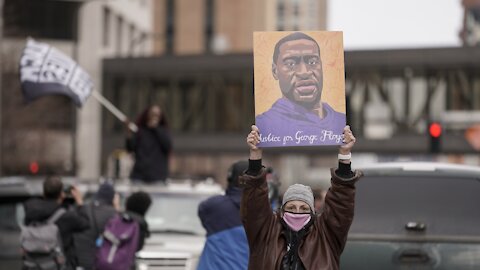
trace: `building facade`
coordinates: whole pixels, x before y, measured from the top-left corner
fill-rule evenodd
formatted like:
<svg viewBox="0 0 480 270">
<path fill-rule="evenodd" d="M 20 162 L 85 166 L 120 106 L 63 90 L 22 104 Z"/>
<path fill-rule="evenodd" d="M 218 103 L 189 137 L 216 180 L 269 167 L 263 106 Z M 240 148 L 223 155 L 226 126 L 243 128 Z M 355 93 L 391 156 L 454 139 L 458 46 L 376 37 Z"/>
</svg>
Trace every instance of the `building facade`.
<svg viewBox="0 0 480 270">
<path fill-rule="evenodd" d="M 171 164 L 172 177 L 203 176 L 212 176 L 220 181 L 224 180 L 228 166 L 237 159 L 244 158 L 247 151 L 243 147 L 227 150 L 231 144 L 237 145 L 239 134 L 243 134 L 254 121 L 253 112 L 253 74 L 252 65 L 253 31 L 306 30 L 326 30 L 326 0 L 267 0 L 263 1 L 247 0 L 238 1 L 230 0 L 156 0 L 154 4 L 154 34 L 151 38 L 154 45 L 154 58 L 121 59 L 117 58 L 104 60 L 104 77 L 106 96 L 116 104 L 128 115 L 133 118 L 149 104 L 156 103 L 162 107 L 168 118 L 171 131 L 174 135 L 174 151 Z M 123 147 L 123 126 L 110 115 L 105 113 L 103 121 L 103 160 L 107 160 L 111 153 L 119 153 L 118 149 Z M 198 145 L 210 145 L 206 148 L 198 149 Z M 106 169 L 110 173 L 116 170 Z"/>
<path fill-rule="evenodd" d="M 326 0 L 266 0 L 262 1 L 248 0 L 241 1 L 229 0 L 157 0 L 154 4 L 155 13 L 154 24 L 154 30 L 157 37 L 154 42 L 154 49 L 156 54 L 164 54 L 185 55 L 211 53 L 218 54 L 251 52 L 253 43 L 253 31 L 265 31 L 326 30 Z"/>
<path fill-rule="evenodd" d="M 151 41 L 144 38 L 153 32 L 153 0 L 80 1 L 4 0 L 2 16 L 4 24 L 0 45 L 2 72 L 1 135 L 2 175 L 34 173 L 44 174 L 52 173 L 76 175 L 82 178 L 96 178 L 100 175 L 101 131 L 101 106 L 92 96 L 81 109 L 76 109 L 69 99 L 61 96 L 47 96 L 29 104 L 23 103 L 20 87 L 18 68 L 18 62 L 27 37 L 31 37 L 54 46 L 77 61 L 91 76 L 97 91 L 102 92 L 102 59 L 106 57 L 144 56 L 152 54 Z"/>
<path fill-rule="evenodd" d="M 326 1 L 204 1 L 156 1 L 154 49 L 156 56 L 149 58 L 121 59 L 105 59 L 104 64 L 105 95 L 132 117 L 152 102 L 160 104 L 169 119 L 171 131 L 174 135 L 174 153 L 172 157 L 172 176 L 187 175 L 213 176 L 222 182 L 229 164 L 239 159 L 246 159 L 248 151 L 243 138 L 254 122 L 252 32 L 283 30 L 325 30 Z M 441 121 L 443 116 L 455 110 L 478 111 L 478 65 L 472 61 L 479 52 L 475 49 L 452 48 L 374 51 L 345 52 L 346 70 L 347 120 L 360 139 L 355 151 L 354 163 L 385 161 L 407 158 L 427 160 L 450 160 L 478 164 L 479 158 L 471 158 L 474 151 L 461 135 L 462 130 L 448 130 L 444 136 L 441 156 L 429 152 L 427 131 L 428 123 L 434 120 Z M 286 185 L 295 181 L 328 185 L 328 168 L 336 165 L 335 148 L 303 148 L 267 149 L 264 162 L 277 168 Z M 103 137 L 104 157 L 123 144 L 122 127 L 111 115 L 105 115 Z"/>
</svg>

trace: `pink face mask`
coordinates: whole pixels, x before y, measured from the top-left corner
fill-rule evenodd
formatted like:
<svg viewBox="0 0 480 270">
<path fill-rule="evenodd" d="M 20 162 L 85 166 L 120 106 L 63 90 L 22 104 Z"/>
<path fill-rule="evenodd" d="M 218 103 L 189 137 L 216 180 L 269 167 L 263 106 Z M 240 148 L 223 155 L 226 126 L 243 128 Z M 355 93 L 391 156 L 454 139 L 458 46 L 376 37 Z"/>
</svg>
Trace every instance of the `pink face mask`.
<svg viewBox="0 0 480 270">
<path fill-rule="evenodd" d="M 294 231 L 298 231 L 302 229 L 310 220 L 311 218 L 311 214 L 309 213 L 298 213 L 284 212 L 283 215 L 283 219 L 290 228 Z"/>
</svg>

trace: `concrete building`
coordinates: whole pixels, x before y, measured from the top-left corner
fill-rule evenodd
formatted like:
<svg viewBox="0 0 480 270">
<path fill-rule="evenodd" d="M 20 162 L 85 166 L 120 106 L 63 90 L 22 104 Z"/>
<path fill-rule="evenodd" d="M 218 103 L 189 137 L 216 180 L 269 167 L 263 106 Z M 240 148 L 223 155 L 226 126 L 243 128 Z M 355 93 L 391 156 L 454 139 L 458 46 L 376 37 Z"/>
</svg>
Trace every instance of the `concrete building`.
<svg viewBox="0 0 480 270">
<path fill-rule="evenodd" d="M 151 40 L 144 39 L 153 32 L 153 0 L 80 1 L 16 0 L 4 0 L 4 7 L 1 15 L 4 22 L 3 35 L 0 45 L 3 84 L 1 89 L 2 97 L 2 162 L 4 174 L 28 174 L 29 164 L 38 165 L 39 173 L 75 174 L 81 178 L 96 178 L 100 175 L 101 131 L 101 106 L 92 96 L 81 109 L 75 109 L 68 98 L 56 96 L 44 97 L 28 105 L 23 105 L 19 82 L 18 63 L 26 37 L 30 36 L 56 47 L 77 61 L 91 76 L 97 91 L 102 92 L 102 59 L 106 57 L 144 56 L 151 55 Z"/>
<path fill-rule="evenodd" d="M 134 117 L 150 103 L 159 103 L 167 115 L 170 127 L 174 135 L 174 151 L 171 164 L 172 177 L 197 176 L 211 176 L 220 181 L 224 180 L 228 165 L 240 158 L 245 158 L 246 149 L 221 151 L 222 146 L 229 150 L 233 140 L 237 142 L 237 134 L 243 134 L 253 122 L 253 82 L 251 66 L 254 31 L 301 30 L 326 30 L 326 0 L 267 0 L 263 1 L 247 0 L 156 0 L 154 4 L 154 34 L 150 38 L 154 43 L 154 52 L 157 58 L 144 58 L 106 59 L 104 65 L 105 95 L 130 117 Z M 103 134 L 103 160 L 107 159 L 110 155 L 123 146 L 123 128 L 111 115 L 105 114 Z M 209 145 L 208 149 L 197 150 L 198 145 Z"/>
<path fill-rule="evenodd" d="M 220 181 L 224 180 L 227 168 L 235 160 L 248 158 L 244 138 L 254 120 L 253 109 L 253 73 L 252 32 L 270 30 L 325 30 L 326 1 L 207 1 L 181 1 L 157 1 L 155 7 L 155 39 L 154 49 L 157 56 L 148 58 L 113 58 L 104 60 L 105 95 L 132 117 L 148 104 L 154 102 L 160 104 L 167 115 L 174 138 L 174 149 L 171 170 L 173 176 L 184 175 L 211 176 Z M 456 110 L 478 110 L 478 64 L 473 62 L 479 52 L 476 48 L 433 48 L 422 49 L 355 51 L 345 53 L 347 108 L 348 123 L 352 125 L 359 140 L 354 157 L 355 164 L 410 158 L 428 160 L 449 159 L 451 155 L 464 162 L 478 164 L 479 159 L 474 156 L 474 150 L 461 135 L 462 130 L 448 130 L 443 137 L 442 156 L 430 153 L 426 128 L 431 120 L 441 120 L 443 114 Z M 294 181 L 327 186 L 329 167 L 336 166 L 336 147 L 267 149 L 264 162 L 278 169 L 285 187 Z M 106 115 L 104 123 L 103 144 L 103 158 L 124 144 L 123 128 L 112 116 Z M 135 97 L 130 93 L 135 89 Z"/>
<path fill-rule="evenodd" d="M 250 0 L 237 1 L 233 0 L 157 0 L 154 4 L 155 11 L 154 28 L 157 37 L 154 42 L 155 54 L 165 54 L 186 55 L 208 53 L 221 54 L 232 53 L 251 52 L 253 43 L 253 31 L 310 30 L 326 30 L 326 0 L 266 0 L 262 1 Z"/>
</svg>

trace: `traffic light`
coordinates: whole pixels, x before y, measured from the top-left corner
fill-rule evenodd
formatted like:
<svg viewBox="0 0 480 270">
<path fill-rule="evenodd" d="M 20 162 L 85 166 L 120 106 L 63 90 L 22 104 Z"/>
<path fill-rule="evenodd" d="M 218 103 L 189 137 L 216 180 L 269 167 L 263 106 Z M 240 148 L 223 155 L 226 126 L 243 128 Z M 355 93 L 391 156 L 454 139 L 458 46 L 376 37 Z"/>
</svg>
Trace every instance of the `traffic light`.
<svg viewBox="0 0 480 270">
<path fill-rule="evenodd" d="M 439 153 L 441 150 L 441 144 L 442 126 L 438 123 L 434 122 L 429 125 L 428 131 L 430 139 L 430 153 Z"/>
<path fill-rule="evenodd" d="M 32 161 L 31 163 L 30 161 L 29 167 L 30 173 L 33 174 L 37 174 L 39 170 L 39 167 L 38 162 L 34 161 Z"/>
</svg>

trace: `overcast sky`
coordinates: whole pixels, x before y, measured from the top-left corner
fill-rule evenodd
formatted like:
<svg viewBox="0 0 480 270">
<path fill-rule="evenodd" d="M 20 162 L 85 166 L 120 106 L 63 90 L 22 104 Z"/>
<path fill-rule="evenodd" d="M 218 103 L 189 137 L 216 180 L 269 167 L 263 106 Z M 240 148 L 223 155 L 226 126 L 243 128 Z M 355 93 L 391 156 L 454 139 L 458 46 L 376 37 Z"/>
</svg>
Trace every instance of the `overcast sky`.
<svg viewBox="0 0 480 270">
<path fill-rule="evenodd" d="M 462 27 L 463 11 L 460 0 L 328 0 L 328 30 L 340 30 L 344 32 L 344 45 L 346 50 L 365 49 L 398 48 L 431 47 L 446 47 L 457 46 L 461 44 L 458 34 Z"/>
</svg>

